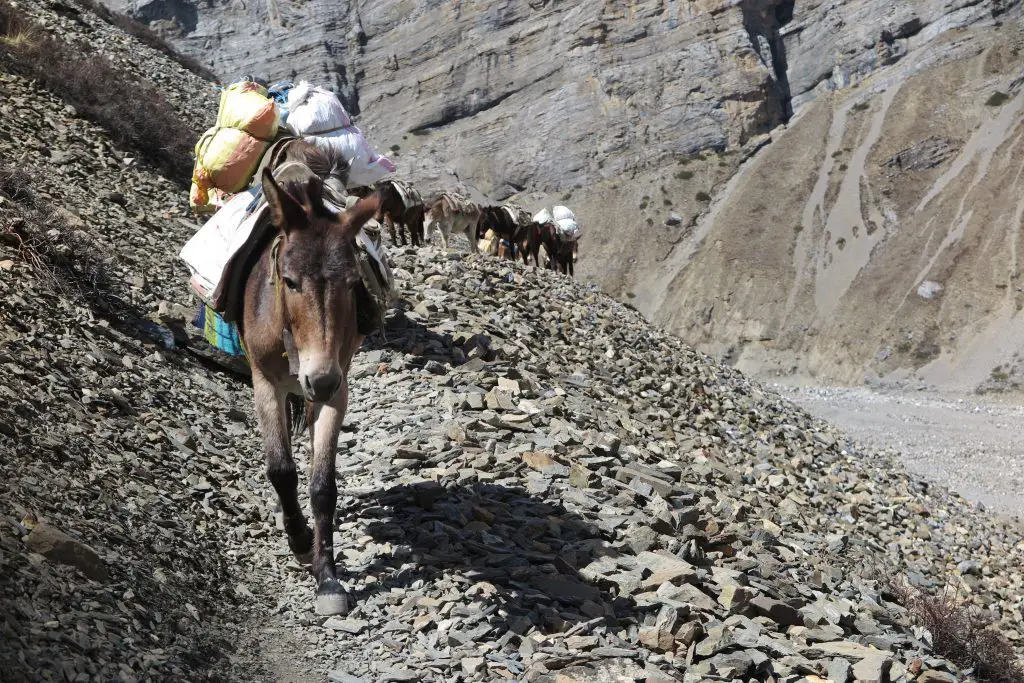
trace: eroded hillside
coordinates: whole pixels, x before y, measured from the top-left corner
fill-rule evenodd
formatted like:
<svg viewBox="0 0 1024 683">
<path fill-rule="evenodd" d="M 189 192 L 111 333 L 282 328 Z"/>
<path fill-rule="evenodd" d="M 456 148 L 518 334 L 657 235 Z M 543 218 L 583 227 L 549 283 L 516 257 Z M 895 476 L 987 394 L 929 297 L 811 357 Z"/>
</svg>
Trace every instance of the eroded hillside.
<svg viewBox="0 0 1024 683">
<path fill-rule="evenodd" d="M 650 284 L 663 304 L 648 309 L 652 316 L 710 351 L 730 355 L 745 369 L 801 370 L 852 382 L 907 367 L 920 368 L 921 375 L 939 384 L 954 381 L 973 388 L 991 377 L 1021 346 L 1019 313 L 1024 303 L 1020 288 L 1021 172 L 1021 77 L 1024 73 L 1020 25 L 949 32 L 906 61 L 847 89 L 816 100 L 731 180 L 710 212 L 676 250 Z"/>
</svg>

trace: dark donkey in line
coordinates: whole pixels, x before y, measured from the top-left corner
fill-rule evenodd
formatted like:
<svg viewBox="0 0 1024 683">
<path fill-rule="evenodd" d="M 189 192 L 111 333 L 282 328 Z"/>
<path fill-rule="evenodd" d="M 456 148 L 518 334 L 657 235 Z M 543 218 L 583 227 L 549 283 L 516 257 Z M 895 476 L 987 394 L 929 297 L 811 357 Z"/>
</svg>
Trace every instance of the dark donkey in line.
<svg viewBox="0 0 1024 683">
<path fill-rule="evenodd" d="M 556 227 L 553 222 L 539 223 L 532 220 L 525 230 L 525 234 L 521 236 L 519 247 L 524 263 L 528 265 L 532 257 L 535 267 L 540 267 L 540 250 L 543 245 L 550 263 L 550 256 L 554 250 Z"/>
<path fill-rule="evenodd" d="M 352 358 L 364 338 L 357 326 L 357 306 L 365 290 L 361 282 L 354 239 L 361 227 L 379 211 L 379 198 L 372 194 L 341 215 L 332 212 L 323 204 L 324 180 L 314 169 L 330 169 L 331 163 L 313 146 L 297 140 L 284 155 L 262 173 L 262 187 L 276 231 L 268 238 L 246 278 L 241 333 L 251 366 L 254 401 L 265 450 L 267 473 L 280 499 L 289 547 L 300 561 L 310 561 L 317 583 L 316 612 L 327 615 L 348 613 L 348 598 L 337 578 L 332 538 L 336 507 L 335 450 L 348 402 L 348 372 Z M 315 529 L 310 530 L 297 497 L 298 478 L 290 443 L 289 395 L 303 397 L 313 450 L 309 489 Z"/>
<path fill-rule="evenodd" d="M 409 239 L 414 247 L 421 246 L 424 236 L 425 205 L 419 192 L 411 185 L 395 179 L 385 179 L 376 183 L 376 190 L 380 198 L 380 208 L 378 218 L 388 230 L 393 244 L 404 246 L 407 242 L 405 233 L 409 232 Z"/>
</svg>

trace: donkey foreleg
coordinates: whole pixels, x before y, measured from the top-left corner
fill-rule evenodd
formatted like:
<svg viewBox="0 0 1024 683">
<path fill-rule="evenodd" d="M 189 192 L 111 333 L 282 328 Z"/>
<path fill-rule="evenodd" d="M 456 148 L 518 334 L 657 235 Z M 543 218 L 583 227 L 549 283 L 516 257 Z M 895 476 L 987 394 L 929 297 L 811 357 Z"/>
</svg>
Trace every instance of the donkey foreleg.
<svg viewBox="0 0 1024 683">
<path fill-rule="evenodd" d="M 398 237 L 400 233 L 396 235 L 396 226 L 394 221 L 390 214 L 385 213 L 382 218 L 382 222 L 387 229 L 393 245 L 398 245 Z"/>
<path fill-rule="evenodd" d="M 337 577 L 333 543 L 333 537 L 337 497 L 337 485 L 335 475 L 335 457 L 337 444 L 347 406 L 348 393 L 347 384 L 343 381 L 337 393 L 330 403 L 318 406 L 313 433 L 313 461 L 310 478 L 309 491 L 314 520 L 314 542 L 313 572 L 317 582 L 316 613 L 323 615 L 346 615 L 349 609 L 348 598 Z"/>
<path fill-rule="evenodd" d="M 448 241 L 450 232 L 452 228 L 451 221 L 449 218 L 445 217 L 444 218 L 438 219 L 436 223 L 442 248 L 447 250 L 448 246 Z"/>
<path fill-rule="evenodd" d="M 307 563 L 312 559 L 313 535 L 301 510 L 297 494 L 298 475 L 291 450 L 287 413 L 287 394 L 276 387 L 254 368 L 252 375 L 255 408 L 264 448 L 267 475 L 278 496 L 282 511 L 289 547 L 299 561 Z"/>
</svg>

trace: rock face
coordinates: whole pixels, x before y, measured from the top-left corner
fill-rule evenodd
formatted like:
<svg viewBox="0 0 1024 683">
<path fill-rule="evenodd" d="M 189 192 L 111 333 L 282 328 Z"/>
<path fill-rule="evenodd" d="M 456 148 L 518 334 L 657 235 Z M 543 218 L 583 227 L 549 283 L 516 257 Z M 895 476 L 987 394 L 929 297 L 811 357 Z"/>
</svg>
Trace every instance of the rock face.
<svg viewBox="0 0 1024 683">
<path fill-rule="evenodd" d="M 361 7 L 349 2 L 199 4 L 181 0 L 143 0 L 114 6 L 165 30 L 169 20 L 177 26 L 170 36 L 180 49 L 204 61 L 225 79 L 251 72 L 269 77 L 304 77 L 336 86 L 351 110 L 388 145 L 404 136 L 430 133 L 427 149 L 468 184 L 497 199 L 523 189 L 546 192 L 562 191 L 664 165 L 700 151 L 738 149 L 754 137 L 772 130 L 820 91 L 845 87 L 860 77 L 900 59 L 910 49 L 946 31 L 987 20 L 1018 4 L 1007 0 L 891 3 L 874 0 L 796 3 L 791 0 L 742 0 L 738 2 L 648 0 L 620 8 L 593 0 L 580 2 L 419 3 L 381 2 Z"/>
<path fill-rule="evenodd" d="M 1021 3 L 1013 0 L 793 2 L 789 0 L 647 0 L 623 6 L 601 2 L 510 1 L 491 3 L 326 2 L 198 3 L 181 0 L 154 0 L 116 5 L 164 31 L 176 45 L 228 79 L 244 73 L 315 79 L 335 86 L 377 146 L 392 149 L 402 175 L 429 192 L 456 188 L 478 199 L 516 198 L 531 210 L 556 201 L 572 205 L 585 229 L 578 272 L 706 351 L 741 363 L 744 369 L 772 374 L 799 371 L 847 381 L 949 358 L 931 379 L 979 383 L 1003 358 L 969 367 L 959 360 L 1014 326 L 1014 268 L 1002 258 L 1014 249 L 971 249 L 972 226 L 1012 224 L 1015 192 L 984 180 L 967 184 L 994 199 L 960 227 L 963 183 L 937 180 L 973 167 L 969 154 L 987 156 L 989 134 L 980 130 L 997 110 L 983 105 L 995 90 L 1015 94 L 1016 27 L 992 28 L 998 21 L 1016 22 Z M 953 282 L 943 300 L 927 303 L 904 295 L 928 275 L 937 283 Z M 941 93 L 953 116 L 915 106 L 911 92 Z M 1014 125 L 997 122 L 999 140 L 1013 139 Z M 930 117 L 933 122 L 912 127 L 897 122 Z M 981 283 L 983 271 L 998 271 L 997 282 Z M 929 238 L 938 220 L 948 238 Z M 943 78 L 949 68 L 957 72 L 955 89 Z M 999 121 L 1012 119 L 1013 101 Z M 754 156 L 738 178 L 741 160 Z"/>
</svg>

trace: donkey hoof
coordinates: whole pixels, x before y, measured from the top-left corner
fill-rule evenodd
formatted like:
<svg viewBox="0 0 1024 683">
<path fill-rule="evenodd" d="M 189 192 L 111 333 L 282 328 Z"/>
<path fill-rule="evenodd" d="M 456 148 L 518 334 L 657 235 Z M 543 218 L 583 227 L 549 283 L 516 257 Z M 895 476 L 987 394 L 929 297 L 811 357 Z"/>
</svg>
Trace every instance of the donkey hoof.
<svg viewBox="0 0 1024 683">
<path fill-rule="evenodd" d="M 316 614 L 324 616 L 329 616 L 346 615 L 349 611 L 349 601 L 346 593 L 340 584 L 335 580 L 328 580 L 321 584 L 317 591 L 316 602 Z"/>
<path fill-rule="evenodd" d="M 313 560 L 313 554 L 314 537 L 310 528 L 306 527 L 304 530 L 295 536 L 288 536 L 288 542 L 289 548 L 299 563 L 304 564 L 310 564 Z"/>
</svg>

